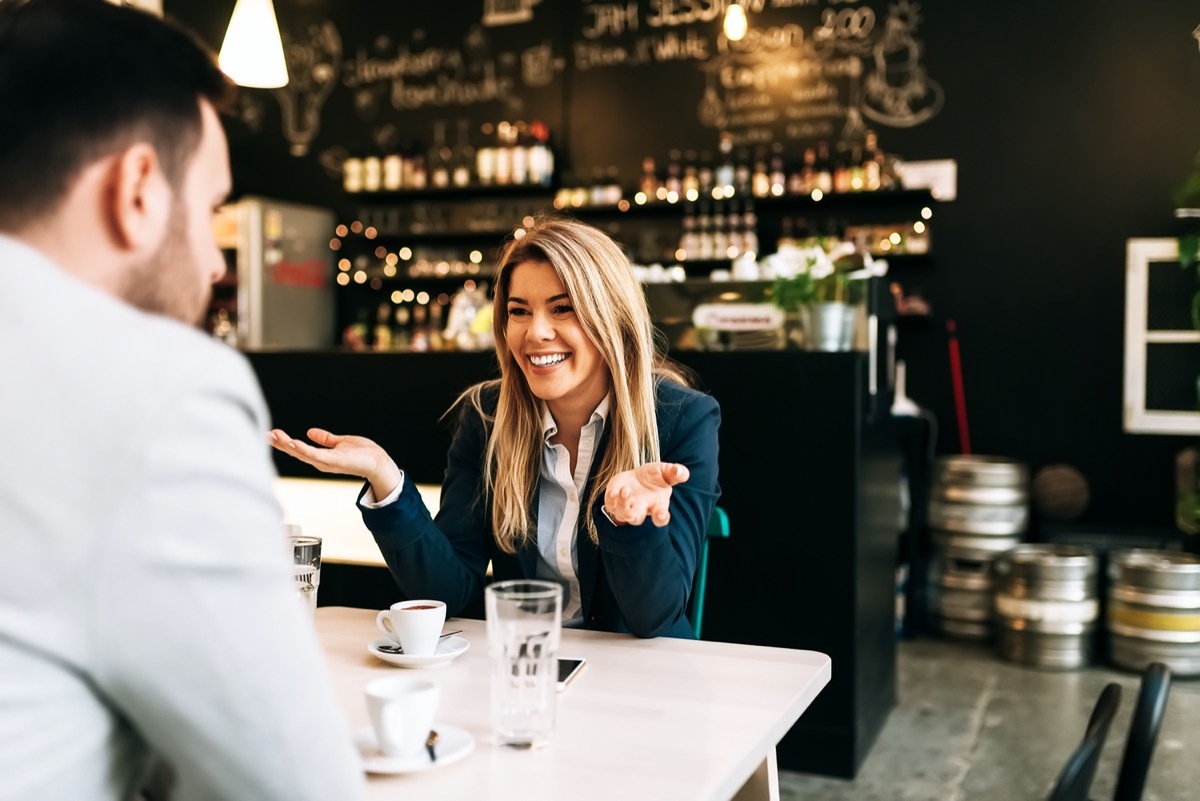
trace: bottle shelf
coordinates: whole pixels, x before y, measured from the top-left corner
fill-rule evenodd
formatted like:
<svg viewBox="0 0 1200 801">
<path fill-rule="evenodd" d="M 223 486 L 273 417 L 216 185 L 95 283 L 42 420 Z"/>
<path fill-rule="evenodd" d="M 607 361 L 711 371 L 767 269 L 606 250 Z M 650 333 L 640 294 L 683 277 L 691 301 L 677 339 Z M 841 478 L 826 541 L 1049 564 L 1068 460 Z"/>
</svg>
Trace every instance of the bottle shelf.
<svg viewBox="0 0 1200 801">
<path fill-rule="evenodd" d="M 475 199 L 504 198 L 518 198 L 527 197 L 550 201 L 555 190 L 552 186 L 536 184 L 472 184 L 465 186 L 451 186 L 439 188 L 383 190 L 354 192 L 344 192 L 344 197 L 349 201 L 372 202 L 419 201 L 459 201 Z"/>
</svg>

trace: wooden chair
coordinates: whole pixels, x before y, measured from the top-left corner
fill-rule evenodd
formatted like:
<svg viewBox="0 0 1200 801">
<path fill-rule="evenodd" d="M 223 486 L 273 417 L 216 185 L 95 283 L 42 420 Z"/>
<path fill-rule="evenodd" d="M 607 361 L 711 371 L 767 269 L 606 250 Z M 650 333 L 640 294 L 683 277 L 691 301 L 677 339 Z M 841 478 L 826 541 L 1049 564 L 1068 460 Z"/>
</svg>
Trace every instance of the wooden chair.
<svg viewBox="0 0 1200 801">
<path fill-rule="evenodd" d="M 1089 796 L 1103 747 L 1120 702 L 1121 686 L 1114 682 L 1106 685 L 1093 708 L 1083 739 L 1067 760 L 1049 796 L 1047 801 L 1089 801 Z"/>
<path fill-rule="evenodd" d="M 1143 672 L 1137 700 L 1130 724 L 1119 769 L 1114 801 L 1140 801 L 1166 708 L 1171 682 L 1171 672 L 1165 664 L 1156 662 L 1148 665 Z"/>
<path fill-rule="evenodd" d="M 720 506 L 716 506 L 712 513 L 701 549 L 689 605 L 689 618 L 692 623 L 695 637 L 700 640 L 701 635 L 706 585 L 706 578 L 709 554 L 709 544 L 711 540 L 730 537 L 729 521 L 726 513 Z"/>
</svg>

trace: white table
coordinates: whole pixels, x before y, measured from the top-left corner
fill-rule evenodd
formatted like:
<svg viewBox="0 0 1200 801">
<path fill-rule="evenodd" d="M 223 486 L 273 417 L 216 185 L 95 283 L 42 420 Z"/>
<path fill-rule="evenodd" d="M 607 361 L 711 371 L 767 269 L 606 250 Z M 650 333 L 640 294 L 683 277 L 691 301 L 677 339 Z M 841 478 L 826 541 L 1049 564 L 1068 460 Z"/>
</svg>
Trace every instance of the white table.
<svg viewBox="0 0 1200 801">
<path fill-rule="evenodd" d="M 558 720 L 552 745 L 536 751 L 514 751 L 495 747 L 490 729 L 486 631 L 483 621 L 456 618 L 447 621 L 446 630 L 462 629 L 471 646 L 465 654 L 444 667 L 413 671 L 436 682 L 442 690 L 438 722 L 467 730 L 476 739 L 475 751 L 462 761 L 414 774 L 370 777 L 367 798 L 461 801 L 465 799 L 512 799 L 522 801 L 675 801 L 779 798 L 774 748 L 832 676 L 830 658 L 822 653 L 782 648 L 663 638 L 643 640 L 626 635 L 564 629 L 561 655 L 586 657 L 589 665 L 558 698 Z M 317 610 L 316 623 L 338 695 L 353 728 L 369 726 L 362 694 L 366 680 L 404 670 L 385 664 L 367 652 L 366 645 L 378 636 L 373 611 L 326 606 Z"/>
<path fill-rule="evenodd" d="M 275 494 L 283 510 L 283 522 L 300 525 L 302 533 L 322 537 L 322 563 L 382 567 L 387 567 L 372 536 L 363 523 L 355 500 L 364 483 L 358 479 L 333 478 L 311 479 L 281 477 L 276 479 Z M 440 485 L 417 484 L 417 488 L 431 514 L 436 516 L 440 503 Z"/>
</svg>

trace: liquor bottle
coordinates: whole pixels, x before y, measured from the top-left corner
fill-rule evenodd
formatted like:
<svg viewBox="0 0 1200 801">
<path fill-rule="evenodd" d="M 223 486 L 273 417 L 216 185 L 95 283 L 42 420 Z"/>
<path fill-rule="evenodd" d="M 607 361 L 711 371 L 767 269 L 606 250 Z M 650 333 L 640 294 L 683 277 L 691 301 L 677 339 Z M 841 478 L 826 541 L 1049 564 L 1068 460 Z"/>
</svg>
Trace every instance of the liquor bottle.
<svg viewBox="0 0 1200 801">
<path fill-rule="evenodd" d="M 784 194 L 786 190 L 786 176 L 784 170 L 784 166 L 783 147 L 782 143 L 776 142 L 772 147 L 772 152 L 769 178 L 771 195 L 776 196 L 780 196 Z"/>
<path fill-rule="evenodd" d="M 759 240 L 757 232 L 757 216 L 754 209 L 753 204 L 748 202 L 745 207 L 742 217 L 742 252 L 757 256 L 759 253 Z"/>
<path fill-rule="evenodd" d="M 423 352 L 430 350 L 429 332 L 427 326 L 428 309 L 418 302 L 412 310 L 412 325 L 410 346 L 412 351 Z"/>
<path fill-rule="evenodd" d="M 850 191 L 850 176 L 846 143 L 839 140 L 834 153 L 832 179 L 834 193 L 845 193 Z"/>
<path fill-rule="evenodd" d="M 878 144 L 877 134 L 873 131 L 868 130 L 865 137 L 865 148 L 863 156 L 863 191 L 877 191 L 882 188 L 882 168 Z"/>
<path fill-rule="evenodd" d="M 343 186 L 345 192 L 352 193 L 360 193 L 363 189 L 362 158 L 353 155 L 347 157 L 343 163 Z"/>
<path fill-rule="evenodd" d="M 664 186 L 666 190 L 668 198 L 673 195 L 677 201 L 683 197 L 681 158 L 681 152 L 676 149 L 672 149 L 669 153 L 669 157 Z"/>
<path fill-rule="evenodd" d="M 856 192 L 864 191 L 865 187 L 865 175 L 863 149 L 861 145 L 855 143 L 851 148 L 848 162 L 849 180 L 849 191 Z"/>
<path fill-rule="evenodd" d="M 373 149 L 363 158 L 362 164 L 363 180 L 363 192 L 379 192 L 382 188 L 382 157 L 377 150 Z"/>
<path fill-rule="evenodd" d="M 457 136 L 456 143 L 452 152 L 452 164 L 451 183 L 457 187 L 465 187 L 470 185 L 475 164 L 475 152 L 470 143 L 468 130 L 469 120 L 464 118 L 457 121 Z"/>
<path fill-rule="evenodd" d="M 700 152 L 700 160 L 697 172 L 697 186 L 699 197 L 714 197 L 713 190 L 715 185 L 715 171 L 712 151 L 706 151 Z"/>
<path fill-rule="evenodd" d="M 398 149 L 392 149 L 384 156 L 382 164 L 382 188 L 386 191 L 395 191 L 401 189 L 404 184 L 404 171 L 405 161 Z"/>
<path fill-rule="evenodd" d="M 695 202 L 699 197 L 699 182 L 696 150 L 688 150 L 685 154 L 685 160 L 683 169 L 682 188 L 682 197 L 687 200 Z"/>
<path fill-rule="evenodd" d="M 515 129 L 506 121 L 502 121 L 496 126 L 495 173 L 495 184 L 503 186 L 512 184 L 512 151 L 514 143 Z"/>
<path fill-rule="evenodd" d="M 726 256 L 731 259 L 737 259 L 745 250 L 745 238 L 744 221 L 737 204 L 731 202 L 728 208 L 727 221 L 726 225 L 727 229 Z"/>
<path fill-rule="evenodd" d="M 620 176 L 618 167 L 611 165 L 604 172 L 603 188 L 602 193 L 602 204 L 614 206 L 620 203 L 623 197 L 623 192 L 620 181 Z"/>
<path fill-rule="evenodd" d="M 403 302 L 397 306 L 395 313 L 395 326 L 393 330 L 393 345 L 394 349 L 404 351 L 410 348 L 411 340 L 410 327 L 411 317 L 411 313 L 407 303 Z"/>
<path fill-rule="evenodd" d="M 755 197 L 766 197 L 770 195 L 770 178 L 765 154 L 760 147 L 757 153 L 752 176 L 752 195 Z"/>
<path fill-rule="evenodd" d="M 818 143 L 816 157 L 816 166 L 815 188 L 825 195 L 833 192 L 833 181 L 832 174 L 833 166 L 830 154 L 828 141 L 823 140 Z"/>
<path fill-rule="evenodd" d="M 734 185 L 736 194 L 745 197 L 751 196 L 752 190 L 752 181 L 753 169 L 748 149 L 743 148 L 738 151 L 737 159 L 735 163 L 735 176 Z"/>
<path fill-rule="evenodd" d="M 682 222 L 682 232 L 679 243 L 679 249 L 676 254 L 676 258 L 681 261 L 691 258 L 696 258 L 699 250 L 699 244 L 696 219 L 694 213 L 693 206 L 687 205 Z"/>
<path fill-rule="evenodd" d="M 644 156 L 642 163 L 642 171 L 639 179 L 638 190 L 644 197 L 645 202 L 653 202 L 659 199 L 658 195 L 658 191 L 661 186 L 656 173 L 654 157 L 650 156 Z"/>
<path fill-rule="evenodd" d="M 542 186 L 549 186 L 553 185 L 554 167 L 554 161 L 553 152 L 549 145 L 549 128 L 539 120 L 534 120 L 530 128 L 533 141 L 529 157 L 530 182 Z"/>
<path fill-rule="evenodd" d="M 794 235 L 794 224 L 792 218 L 784 217 L 781 221 L 780 233 L 777 241 L 776 250 L 779 251 L 787 247 L 794 247 L 798 245 Z"/>
<path fill-rule="evenodd" d="M 712 242 L 710 258 L 721 259 L 729 257 L 729 231 L 730 221 L 718 204 L 714 209 L 711 219 Z"/>
<path fill-rule="evenodd" d="M 524 185 L 529 183 L 529 155 L 531 143 L 527 134 L 527 125 L 522 121 L 518 121 L 510 127 L 510 151 L 511 171 L 510 182 L 514 185 Z"/>
<path fill-rule="evenodd" d="M 800 177 L 799 181 L 798 194 L 807 195 L 811 194 L 816 185 L 817 176 L 816 161 L 816 149 L 812 146 L 807 146 L 804 151 L 802 165 L 801 169 L 799 173 Z"/>
<path fill-rule="evenodd" d="M 409 179 L 405 182 L 407 187 L 416 190 L 422 190 L 427 187 L 428 179 L 424 154 L 416 153 L 406 161 L 408 168 L 407 173 Z"/>
<path fill-rule="evenodd" d="M 709 202 L 701 202 L 697 219 L 697 249 L 696 258 L 706 260 L 714 258 L 714 245 L 712 223 Z"/>
<path fill-rule="evenodd" d="M 378 308 L 372 348 L 377 351 L 391 351 L 394 346 L 392 329 L 390 323 L 391 315 L 391 304 L 383 301 Z"/>
<path fill-rule="evenodd" d="M 451 177 L 450 150 L 446 144 L 445 121 L 437 119 L 434 123 L 434 140 L 427 157 L 429 184 L 436 189 L 444 189 L 450 185 Z"/>
<path fill-rule="evenodd" d="M 722 196 L 730 196 L 736 191 L 735 184 L 735 166 L 733 154 L 733 139 L 732 134 L 722 133 L 719 140 L 719 158 L 714 175 L 714 182 L 717 189 L 721 190 Z"/>
</svg>

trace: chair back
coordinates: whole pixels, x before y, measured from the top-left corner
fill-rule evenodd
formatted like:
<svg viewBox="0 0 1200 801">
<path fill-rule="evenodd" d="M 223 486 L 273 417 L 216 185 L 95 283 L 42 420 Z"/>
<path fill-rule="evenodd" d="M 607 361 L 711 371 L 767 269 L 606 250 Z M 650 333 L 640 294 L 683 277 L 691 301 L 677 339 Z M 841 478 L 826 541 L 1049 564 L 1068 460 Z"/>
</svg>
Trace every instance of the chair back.
<svg viewBox="0 0 1200 801">
<path fill-rule="evenodd" d="M 1083 739 L 1070 756 L 1059 775 L 1047 801 L 1089 801 L 1090 790 L 1096 773 L 1105 741 L 1119 705 L 1121 690 L 1120 685 L 1114 682 L 1106 685 L 1093 708 Z"/>
<path fill-rule="evenodd" d="M 706 590 L 706 579 L 709 555 L 709 544 L 712 539 L 730 537 L 729 521 L 726 513 L 720 506 L 716 506 L 713 510 L 702 544 L 689 605 L 689 619 L 692 623 L 694 634 L 697 639 L 701 638 L 704 605 Z"/>
<path fill-rule="evenodd" d="M 1143 672 L 1136 704 L 1130 724 L 1119 769 L 1114 801 L 1141 801 L 1151 761 L 1164 716 L 1171 684 L 1171 673 L 1166 664 L 1155 662 L 1148 665 Z"/>
</svg>

